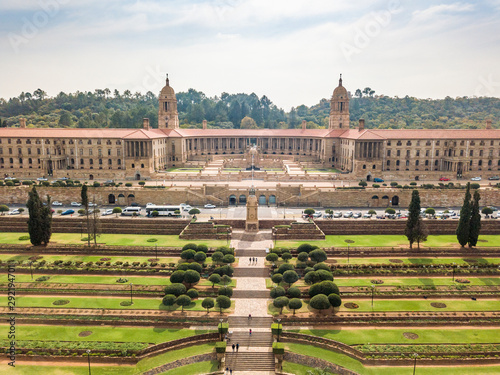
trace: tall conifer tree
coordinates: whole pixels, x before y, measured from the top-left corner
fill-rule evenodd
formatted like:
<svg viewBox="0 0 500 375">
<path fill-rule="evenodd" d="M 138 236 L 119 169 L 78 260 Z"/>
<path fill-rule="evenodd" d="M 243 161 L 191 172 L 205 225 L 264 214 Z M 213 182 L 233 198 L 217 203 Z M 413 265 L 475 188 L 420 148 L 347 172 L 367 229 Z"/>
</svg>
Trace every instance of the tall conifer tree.
<svg viewBox="0 0 500 375">
<path fill-rule="evenodd" d="M 405 230 L 405 234 L 409 240 L 410 248 L 411 249 L 414 242 L 418 240 L 418 245 L 422 240 L 425 241 L 427 237 L 427 230 L 425 224 L 421 221 L 420 212 L 420 199 L 418 190 L 414 189 L 412 193 L 412 198 L 409 207 L 409 213 L 407 222 Z"/>
<path fill-rule="evenodd" d="M 457 240 L 463 248 L 469 241 L 470 224 L 471 216 L 471 210 L 472 212 L 471 204 L 470 183 L 467 183 L 467 186 L 465 195 L 463 205 L 460 212 L 460 219 L 456 230 Z"/>
<path fill-rule="evenodd" d="M 481 215 L 479 209 L 479 205 L 480 195 L 478 190 L 476 189 L 473 196 L 473 201 L 471 211 L 471 215 L 469 229 L 469 240 L 468 238 L 469 248 L 473 248 L 477 244 L 481 226 Z"/>
<path fill-rule="evenodd" d="M 87 220 L 87 237 L 88 245 L 90 248 L 91 234 L 91 230 L 89 212 L 89 205 L 87 191 L 87 185 L 83 184 L 82 186 L 81 193 L 81 203 L 85 210 L 85 212 Z"/>
</svg>

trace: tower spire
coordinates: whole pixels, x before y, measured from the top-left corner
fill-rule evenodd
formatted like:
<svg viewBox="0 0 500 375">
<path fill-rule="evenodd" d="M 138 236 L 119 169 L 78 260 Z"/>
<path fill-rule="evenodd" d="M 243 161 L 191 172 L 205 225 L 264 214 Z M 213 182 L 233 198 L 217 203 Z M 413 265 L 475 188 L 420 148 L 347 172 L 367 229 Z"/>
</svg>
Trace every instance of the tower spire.
<svg viewBox="0 0 500 375">
<path fill-rule="evenodd" d="M 166 75 L 166 86 L 169 86 L 169 82 L 168 73 Z"/>
<path fill-rule="evenodd" d="M 342 74 L 340 74 L 339 85 L 340 86 L 342 86 Z"/>
</svg>

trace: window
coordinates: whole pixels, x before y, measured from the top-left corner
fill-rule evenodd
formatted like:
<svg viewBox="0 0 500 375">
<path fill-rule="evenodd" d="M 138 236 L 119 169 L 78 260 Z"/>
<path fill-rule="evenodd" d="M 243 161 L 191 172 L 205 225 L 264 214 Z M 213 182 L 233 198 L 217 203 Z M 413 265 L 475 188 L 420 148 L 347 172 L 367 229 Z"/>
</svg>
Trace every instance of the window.
<svg viewBox="0 0 500 375">
<path fill-rule="evenodd" d="M 102 165 L 102 159 L 100 157 L 99 162 L 99 164 Z"/>
<path fill-rule="evenodd" d="M 482 157 L 483 155 L 483 150 L 480 150 L 479 152 L 479 156 Z"/>
<path fill-rule="evenodd" d="M 396 166 L 399 166 L 400 165 L 400 161 L 398 159 L 396 162 Z"/>
<path fill-rule="evenodd" d="M 376 165 L 372 165 L 372 169 L 375 170 L 376 169 Z"/>
<path fill-rule="evenodd" d="M 429 160 L 425 160 L 425 166 L 428 166 L 429 164 Z"/>
<path fill-rule="evenodd" d="M 473 157 L 474 155 L 474 151 L 472 150 L 470 150 L 470 157 Z"/>
<path fill-rule="evenodd" d="M 112 159 L 108 159 L 108 165 L 112 165 Z"/>
<path fill-rule="evenodd" d="M 406 167 L 409 167 L 409 160 L 406 160 Z"/>
<path fill-rule="evenodd" d="M 116 145 L 121 145 L 121 141 L 119 140 L 117 140 L 116 143 Z"/>
<path fill-rule="evenodd" d="M 21 155 L 22 153 L 22 149 L 20 148 L 18 148 L 18 154 Z"/>
<path fill-rule="evenodd" d="M 406 157 L 410 157 L 410 150 L 407 150 L 406 153 Z"/>
<path fill-rule="evenodd" d="M 391 141 L 389 141 L 391 140 L 387 141 L 387 146 L 391 146 Z"/>
<path fill-rule="evenodd" d="M 397 154 L 395 154 L 399 157 L 401 152 L 399 151 L 401 150 L 397 150 Z"/>
<path fill-rule="evenodd" d="M 416 160 L 415 162 L 415 166 L 419 166 L 419 160 Z"/>
<path fill-rule="evenodd" d="M 9 148 L 9 154 L 12 154 L 12 148 Z"/>
<path fill-rule="evenodd" d="M 28 154 L 31 155 L 31 148 L 28 148 Z"/>
<path fill-rule="evenodd" d="M 121 165 L 121 159 L 118 159 L 117 162 L 118 165 Z"/>
<path fill-rule="evenodd" d="M 30 164 L 32 164 L 32 160 L 30 157 L 28 160 L 29 165 Z"/>
<path fill-rule="evenodd" d="M 406 146 L 411 146 L 412 144 L 412 142 L 411 141 L 407 141 Z"/>
<path fill-rule="evenodd" d="M 92 149 L 89 149 L 89 155 L 92 156 Z"/>
<path fill-rule="evenodd" d="M 478 166 L 482 166 L 482 160 L 479 160 L 478 162 Z"/>
<path fill-rule="evenodd" d="M 98 156 L 102 156 L 102 149 L 99 148 L 98 151 Z"/>
<path fill-rule="evenodd" d="M 387 150 L 387 156 L 390 157 L 391 155 L 391 150 Z"/>
<path fill-rule="evenodd" d="M 106 150 L 108 151 L 108 156 L 111 156 L 111 149 Z"/>
<path fill-rule="evenodd" d="M 144 168 L 144 164 L 141 164 L 141 168 Z"/>
<path fill-rule="evenodd" d="M 89 159 L 90 166 L 91 165 L 93 165 L 93 159 Z"/>
<path fill-rule="evenodd" d="M 402 146 L 402 142 L 400 141 L 398 141 L 397 144 L 397 146 Z"/>
<path fill-rule="evenodd" d="M 416 150 L 416 156 L 419 157 L 420 155 L 420 150 Z"/>
<path fill-rule="evenodd" d="M 439 150 L 436 150 L 435 152 L 435 156 L 438 157 L 439 155 Z"/>
<path fill-rule="evenodd" d="M 83 141 L 81 140 L 79 140 L 78 144 L 81 145 L 83 144 Z"/>
<path fill-rule="evenodd" d="M 460 155 L 461 157 L 464 156 L 464 150 L 460 150 Z"/>
<path fill-rule="evenodd" d="M 39 148 L 37 148 L 37 155 L 41 155 L 41 149 Z"/>
<path fill-rule="evenodd" d="M 438 139 L 436 142 L 436 146 L 439 146 L 440 145 L 440 141 Z"/>
<path fill-rule="evenodd" d="M 438 160 L 436 160 L 434 164 L 436 165 L 434 166 L 438 166 Z"/>
<path fill-rule="evenodd" d="M 88 140 L 87 144 L 90 145 L 92 145 L 92 140 Z"/>
<path fill-rule="evenodd" d="M 362 169 L 366 169 L 366 165 L 364 165 L 363 164 Z"/>
<path fill-rule="evenodd" d="M 121 156 L 121 150 L 119 149 L 117 149 L 117 156 Z"/>
<path fill-rule="evenodd" d="M 84 159 L 80 159 L 80 164 L 83 165 L 84 165 Z"/>
<path fill-rule="evenodd" d="M 390 166 L 390 160 L 387 160 L 387 164 L 386 162 L 387 166 Z"/>
</svg>

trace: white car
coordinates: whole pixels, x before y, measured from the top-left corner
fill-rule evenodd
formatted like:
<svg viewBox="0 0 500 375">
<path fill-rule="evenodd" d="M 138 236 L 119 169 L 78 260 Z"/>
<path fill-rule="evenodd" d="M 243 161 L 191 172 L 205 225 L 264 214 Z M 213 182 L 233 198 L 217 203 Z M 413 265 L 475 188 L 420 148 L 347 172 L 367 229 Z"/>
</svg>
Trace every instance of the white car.
<svg viewBox="0 0 500 375">
<path fill-rule="evenodd" d="M 62 206 L 63 204 L 62 203 L 58 201 L 55 201 L 51 204 L 54 206 Z"/>
<path fill-rule="evenodd" d="M 88 204 L 89 207 L 97 207 L 98 205 L 96 203 L 90 202 Z"/>
<path fill-rule="evenodd" d="M 342 217 L 347 218 L 351 218 L 353 216 L 353 212 L 352 211 L 348 211 L 342 215 L 344 216 Z"/>
<path fill-rule="evenodd" d="M 367 219 L 372 217 L 372 214 L 366 213 L 363 215 L 364 216 L 362 217 Z"/>
<path fill-rule="evenodd" d="M 183 211 L 188 212 L 193 208 L 192 206 L 188 205 L 182 207 Z"/>
<path fill-rule="evenodd" d="M 470 179 L 473 181 L 481 181 L 481 177 L 474 177 Z"/>
<path fill-rule="evenodd" d="M 320 211 L 317 211 L 313 214 L 311 215 L 315 218 L 319 218 L 324 214 Z"/>
<path fill-rule="evenodd" d="M 69 205 L 76 207 L 80 207 L 81 205 L 81 203 L 77 202 L 71 202 L 71 204 Z"/>
<path fill-rule="evenodd" d="M 149 202 L 149 203 L 146 204 L 146 207 L 155 206 L 155 204 Z"/>
<path fill-rule="evenodd" d="M 102 216 L 112 215 L 113 213 L 113 209 L 107 209 L 103 211 Z"/>
<path fill-rule="evenodd" d="M 43 177 L 39 177 L 38 179 L 37 177 L 37 181 L 48 181 L 48 179 Z"/>
<path fill-rule="evenodd" d="M 206 204 L 205 203 L 204 208 L 208 209 L 212 209 L 217 207 L 216 206 L 212 204 Z"/>
<path fill-rule="evenodd" d="M 12 215 L 18 215 L 22 213 L 18 210 L 20 209 L 15 209 L 11 211 L 7 214 Z"/>
</svg>

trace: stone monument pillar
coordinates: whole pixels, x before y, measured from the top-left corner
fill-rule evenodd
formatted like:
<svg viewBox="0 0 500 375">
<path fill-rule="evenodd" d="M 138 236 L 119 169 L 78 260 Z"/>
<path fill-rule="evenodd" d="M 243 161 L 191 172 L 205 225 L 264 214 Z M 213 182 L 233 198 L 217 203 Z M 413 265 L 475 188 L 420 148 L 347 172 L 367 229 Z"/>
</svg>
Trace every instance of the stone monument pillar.
<svg viewBox="0 0 500 375">
<path fill-rule="evenodd" d="M 251 232 L 259 232 L 258 207 L 258 200 L 255 194 L 255 189 L 253 185 L 250 189 L 246 207 L 247 208 L 246 223 L 246 231 Z"/>
</svg>

